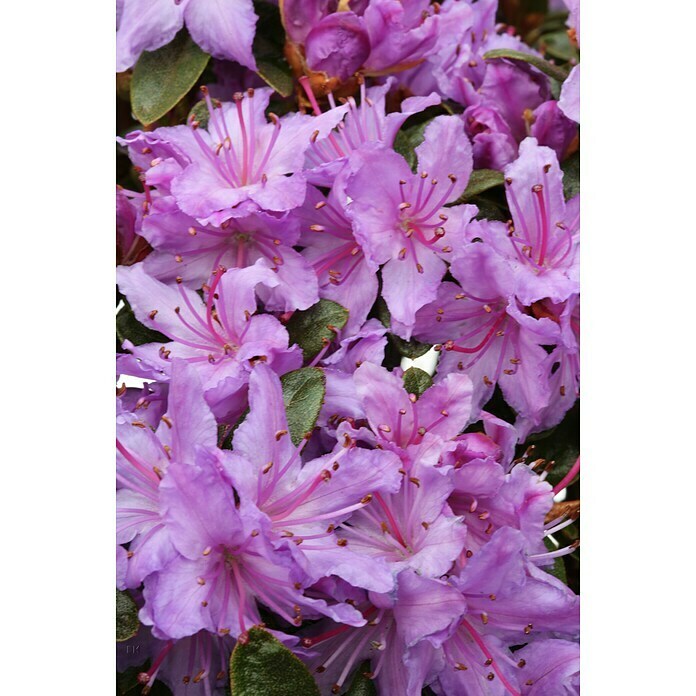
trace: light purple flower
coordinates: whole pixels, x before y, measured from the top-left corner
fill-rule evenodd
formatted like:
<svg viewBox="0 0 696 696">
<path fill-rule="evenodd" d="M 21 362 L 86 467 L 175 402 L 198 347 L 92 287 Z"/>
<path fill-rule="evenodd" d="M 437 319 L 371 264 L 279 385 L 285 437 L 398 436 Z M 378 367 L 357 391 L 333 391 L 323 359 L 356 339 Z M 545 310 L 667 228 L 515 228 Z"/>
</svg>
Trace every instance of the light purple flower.
<svg viewBox="0 0 696 696">
<path fill-rule="evenodd" d="M 370 40 L 364 21 L 351 11 L 334 12 L 324 17 L 311 28 L 304 41 L 307 63 L 311 70 L 324 72 L 330 77 L 335 77 L 342 81 L 347 80 L 362 67 L 370 52 Z"/>
<path fill-rule="evenodd" d="M 360 660 L 370 659 L 370 677 L 376 681 L 379 693 L 409 696 L 420 696 L 425 685 L 433 680 L 442 666 L 436 649 L 449 634 L 465 610 L 466 604 L 460 593 L 446 582 L 420 576 L 408 569 L 398 574 L 396 591 L 391 595 L 370 594 L 368 598 L 355 604 L 368 622 L 362 627 L 339 626 L 325 622 L 313 627 L 300 643 L 316 655 L 305 659 L 313 669 L 323 694 L 339 693 Z"/>
<path fill-rule="evenodd" d="M 439 287 L 437 299 L 419 311 L 414 334 L 418 339 L 443 344 L 437 371 L 437 380 L 452 372 L 469 375 L 473 384 L 473 417 L 493 394 L 495 385 L 499 384 L 507 402 L 522 416 L 538 425 L 539 415 L 549 402 L 550 389 L 546 375 L 547 352 L 540 346 L 546 342 L 538 335 L 545 327 L 551 337 L 556 335 L 555 325 L 550 319 L 538 320 L 517 310 L 517 302 L 514 298 L 515 280 L 509 263 L 486 243 L 474 243 L 468 245 L 452 263 L 449 271 L 462 285 L 444 281 Z"/>
<path fill-rule="evenodd" d="M 345 101 L 348 108 L 345 117 L 328 137 L 318 140 L 313 140 L 311 148 L 307 152 L 305 165 L 308 181 L 318 186 L 331 186 L 352 152 L 367 143 L 380 143 L 388 147 L 392 147 L 398 131 L 408 117 L 440 102 L 442 98 L 434 92 L 422 97 L 411 97 L 404 99 L 398 112 L 386 113 L 386 96 L 394 86 L 396 81 L 392 76 L 385 80 L 384 84 L 366 88 L 363 81 L 360 86 L 360 105 L 357 104 L 354 97 L 350 97 Z M 306 78 L 299 79 L 317 115 L 322 113 Z M 332 110 L 338 108 L 332 93 L 327 97 Z M 340 199 L 340 195 L 335 186 L 332 194 Z"/>
<path fill-rule="evenodd" d="M 133 66 L 143 51 L 153 51 L 169 43 L 185 24 L 192 38 L 203 50 L 217 58 L 233 60 L 252 70 L 257 70 L 252 48 L 257 18 L 251 0 L 117 0 L 117 72 L 121 72 Z"/>
<path fill-rule="evenodd" d="M 332 300 L 349 310 L 349 318 L 343 334 L 349 335 L 362 326 L 377 297 L 378 291 L 378 280 L 373 268 L 367 263 L 362 249 L 354 237 L 352 224 L 341 204 L 335 188 L 326 196 L 313 186 L 307 188 L 307 197 L 303 206 L 295 211 L 293 217 L 301 226 L 301 238 L 300 243 L 303 247 L 302 256 L 311 265 L 318 280 L 320 297 Z"/>
<path fill-rule="evenodd" d="M 563 175 L 554 152 L 550 149 L 539 145 L 534 138 L 527 138 L 521 143 L 519 158 L 504 169 L 507 198 L 513 221 L 507 227 L 501 223 L 488 223 L 481 226 L 481 237 L 509 262 L 514 276 L 514 295 L 525 307 L 546 298 L 556 302 L 564 302 L 570 295 L 579 292 L 579 205 L 576 199 L 566 205 L 563 189 Z"/>
<path fill-rule="evenodd" d="M 171 192 L 182 212 L 195 218 L 202 224 L 219 225 L 229 219 L 244 217 L 253 212 L 266 211 L 281 213 L 301 205 L 305 197 L 306 181 L 302 171 L 305 151 L 312 140 L 328 134 L 344 116 L 347 107 L 339 107 L 317 117 L 294 112 L 280 119 L 272 115 L 270 124 L 264 114 L 273 90 L 263 88 L 236 94 L 233 102 L 214 103 L 206 93 L 209 112 L 207 130 L 194 120 L 189 125 L 158 129 L 148 134 L 132 133 L 124 140 L 135 163 L 145 169 L 145 181 L 164 193 Z"/>
<path fill-rule="evenodd" d="M 225 470 L 240 496 L 255 503 L 268 517 L 271 532 L 282 545 L 290 544 L 294 555 L 313 582 L 327 575 L 337 575 L 356 586 L 383 592 L 393 588 L 392 572 L 382 560 L 369 561 L 354 552 L 345 535 L 336 528 L 365 507 L 374 507 L 373 496 L 398 490 L 401 481 L 399 458 L 390 452 L 357 448 L 348 437 L 330 453 L 303 464 L 301 454 L 305 440 L 297 448 L 291 443 L 279 378 L 267 367 L 260 364 L 251 374 L 249 396 L 250 411 L 234 434 L 233 451 L 225 463 Z"/>
<path fill-rule="evenodd" d="M 428 0 L 370 0 L 363 14 L 364 24 L 371 43 L 371 51 L 365 63 L 366 73 L 371 74 L 385 74 L 405 69 L 423 60 L 436 45 L 439 34 L 439 17 Z"/>
<path fill-rule="evenodd" d="M 354 236 L 364 251 L 367 264 L 375 271 L 382 265 L 383 295 L 400 333 L 406 338 L 410 338 L 417 310 L 435 298 L 440 281 L 446 270 L 445 260 L 450 257 L 453 249 L 464 243 L 465 228 L 476 211 L 475 206 L 465 205 L 444 208 L 445 204 L 457 200 L 465 188 L 472 170 L 471 146 L 463 131 L 463 125 L 458 117 L 442 116 L 434 119 L 426 128 L 424 141 L 417 149 L 419 174 L 412 173 L 404 158 L 391 150 L 378 146 L 366 146 L 352 155 L 351 172 L 347 178 L 346 193 L 353 200 L 346 210 L 353 221 Z"/>
<path fill-rule="evenodd" d="M 117 457 L 116 461 L 117 497 L 117 544 L 130 544 L 127 555 L 127 567 L 124 580 L 125 587 L 138 587 L 145 577 L 163 567 L 176 555 L 167 528 L 161 515 L 160 486 L 172 460 L 187 464 L 191 462 L 197 447 L 214 448 L 217 441 L 217 424 L 203 398 L 199 376 L 193 368 L 182 361 L 174 361 L 168 412 L 155 432 L 134 414 L 122 413 L 117 417 Z"/>
<path fill-rule="evenodd" d="M 579 604 L 577 596 L 558 580 L 536 568 L 526 560 L 522 535 L 513 529 L 503 528 L 496 532 L 485 546 L 471 557 L 460 575 L 450 579 L 466 599 L 467 613 L 450 639 L 443 644 L 446 665 L 438 677 L 444 696 L 454 696 L 463 693 L 519 694 L 521 669 L 525 664 L 513 658 L 507 646 L 558 634 L 576 637 L 579 625 Z"/>
<path fill-rule="evenodd" d="M 558 104 L 561 111 L 570 119 L 580 124 L 580 66 L 578 63 L 572 70 L 562 85 L 560 98 Z"/>
<path fill-rule="evenodd" d="M 205 287 L 205 300 L 182 284 L 166 285 L 150 277 L 140 265 L 118 269 L 118 282 L 122 292 L 126 295 L 138 320 L 172 339 L 169 343 L 153 343 L 137 346 L 126 340 L 124 347 L 132 353 L 119 358 L 118 365 L 123 373 L 148 374 L 151 378 L 167 381 L 172 360 L 178 357 L 196 365 L 208 403 L 219 418 L 240 416 L 245 406 L 244 396 L 250 372 L 255 363 L 266 361 L 281 373 L 301 367 L 302 357 L 298 348 L 289 349 L 287 331 L 273 315 L 254 315 L 257 305 L 255 289 L 260 283 L 274 288 L 278 283 L 277 277 L 262 258 L 251 267 L 227 271 L 221 267 L 215 272 L 210 285 Z"/>
<path fill-rule="evenodd" d="M 179 211 L 172 198 L 155 199 L 144 221 L 142 233 L 155 250 L 148 258 L 144 268 L 151 276 L 166 283 L 173 283 L 178 277 L 189 287 L 196 290 L 209 280 L 214 270 L 221 266 L 228 268 L 243 268 L 252 266 L 260 259 L 264 259 L 276 275 L 277 284 L 259 286 L 258 294 L 269 311 L 288 311 L 308 308 L 319 299 L 316 276 L 303 256 L 292 248 L 298 242 L 300 234 L 298 221 L 285 214 L 278 217 L 259 212 L 243 218 L 232 218 L 218 227 L 200 224 L 194 219 Z"/>
<path fill-rule="evenodd" d="M 204 629 L 223 635 L 238 636 L 261 621 L 257 606 L 258 600 L 291 624 L 299 625 L 302 621 L 302 607 L 313 617 L 317 611 L 340 621 L 360 625 L 362 620 L 358 612 L 348 605 L 328 606 L 326 602 L 305 597 L 301 590 L 304 576 L 286 548 L 273 546 L 269 537 L 268 518 L 242 496 L 238 499 L 224 474 L 219 454 L 198 448 L 193 463 L 184 466 L 173 462 L 160 486 L 160 497 L 164 518 L 171 540 L 179 555 L 160 570 L 146 578 L 144 591 L 145 605 L 139 614 L 143 623 L 154 626 L 156 632 L 174 638 L 182 638 Z"/>
<path fill-rule="evenodd" d="M 520 681 L 522 685 L 521 694 L 525 696 L 580 696 L 580 647 L 578 643 L 559 639 L 548 639 L 532 642 L 517 652 L 515 656 L 520 658 Z"/>
</svg>

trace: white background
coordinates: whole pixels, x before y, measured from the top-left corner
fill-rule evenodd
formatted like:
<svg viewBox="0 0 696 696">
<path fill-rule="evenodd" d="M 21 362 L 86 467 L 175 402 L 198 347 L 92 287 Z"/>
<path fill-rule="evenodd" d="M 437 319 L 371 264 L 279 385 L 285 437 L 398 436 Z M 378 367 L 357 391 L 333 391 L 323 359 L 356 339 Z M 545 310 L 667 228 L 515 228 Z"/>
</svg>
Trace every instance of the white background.
<svg viewBox="0 0 696 696">
<path fill-rule="evenodd" d="M 6 3 L 0 24 L 2 202 L 0 260 L 2 431 L 1 449 L 2 520 L 2 692 L 8 694 L 51 693 L 112 694 L 113 658 L 114 498 L 113 494 L 114 204 L 114 13 L 110 1 Z M 584 0 L 582 24 L 583 327 L 582 498 L 583 694 L 693 694 L 693 661 L 695 506 L 693 300 L 696 283 L 696 232 L 693 213 L 695 136 L 693 53 L 696 13 L 689 3 L 618 3 Z"/>
</svg>

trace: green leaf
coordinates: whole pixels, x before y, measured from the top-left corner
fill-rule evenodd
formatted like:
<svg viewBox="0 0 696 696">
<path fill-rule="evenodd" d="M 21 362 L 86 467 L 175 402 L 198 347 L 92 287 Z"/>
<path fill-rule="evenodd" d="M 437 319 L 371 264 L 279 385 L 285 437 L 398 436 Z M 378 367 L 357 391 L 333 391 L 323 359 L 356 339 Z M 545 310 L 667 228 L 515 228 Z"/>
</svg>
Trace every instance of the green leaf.
<svg viewBox="0 0 696 696">
<path fill-rule="evenodd" d="M 116 590 L 116 642 L 124 642 L 135 636 L 139 628 L 138 611 L 137 607 L 134 601 L 127 592 Z"/>
<path fill-rule="evenodd" d="M 580 153 L 576 152 L 561 163 L 561 168 L 563 171 L 563 179 L 564 195 L 567 200 L 580 193 Z"/>
<path fill-rule="evenodd" d="M 255 2 L 255 10 L 259 18 L 257 25 L 252 52 L 256 60 L 258 75 L 271 87 L 283 97 L 289 97 L 294 91 L 294 81 L 292 72 L 284 56 L 284 50 L 285 32 L 283 28 L 278 7 L 263 3 Z"/>
<path fill-rule="evenodd" d="M 415 171 L 417 163 L 417 157 L 415 150 L 424 140 L 424 131 L 431 121 L 429 120 L 410 127 L 399 130 L 396 136 L 393 147 L 396 152 L 404 157 L 412 170 Z"/>
<path fill-rule="evenodd" d="M 200 100 L 192 107 L 187 117 L 187 124 L 194 120 L 199 124 L 201 128 L 207 129 L 210 113 L 207 105 L 204 100 Z"/>
<path fill-rule="evenodd" d="M 322 299 L 314 305 L 306 310 L 295 312 L 287 324 L 287 328 L 291 344 L 296 343 L 302 348 L 305 361 L 311 361 L 327 343 L 332 341 L 335 337 L 336 330 L 343 328 L 348 320 L 349 312 L 339 304 L 330 300 Z"/>
<path fill-rule="evenodd" d="M 455 205 L 461 203 L 468 202 L 474 197 L 490 189 L 503 185 L 504 181 L 504 176 L 502 172 L 496 170 L 486 169 L 472 171 L 469 181 L 465 190 L 461 196 L 455 203 Z"/>
<path fill-rule="evenodd" d="M 365 661 L 356 670 L 349 689 L 344 696 L 377 696 L 377 691 L 373 680 L 365 676 L 365 673 L 369 673 L 370 669 L 370 661 Z"/>
<path fill-rule="evenodd" d="M 565 584 L 567 584 L 567 576 L 563 557 L 554 558 L 554 566 L 547 566 L 541 567 L 547 572 L 558 579 Z M 550 551 L 554 551 L 558 549 L 549 538 L 545 538 L 544 541 L 546 548 Z"/>
<path fill-rule="evenodd" d="M 172 42 L 153 52 L 143 52 L 134 68 L 131 86 L 131 104 L 134 116 L 145 125 L 151 124 L 166 114 L 183 98 L 196 83 L 211 58 L 195 44 L 186 31 L 182 30 L 176 36 Z"/>
<path fill-rule="evenodd" d="M 322 370 L 318 368 L 309 367 L 300 369 L 284 374 L 281 379 L 284 401 L 291 438 L 294 444 L 298 445 L 304 436 L 314 429 L 319 413 L 323 404 L 326 390 L 326 378 Z"/>
<path fill-rule="evenodd" d="M 232 696 L 320 696 L 319 688 L 305 665 L 287 648 L 268 632 L 258 627 L 252 627 L 249 631 L 247 640 L 238 640 L 230 658 L 230 687 Z"/>
<path fill-rule="evenodd" d="M 418 399 L 432 384 L 432 378 L 428 373 L 421 369 L 416 367 L 410 367 L 404 372 L 403 379 L 404 387 L 409 394 L 415 394 Z"/>
<path fill-rule="evenodd" d="M 530 54 L 510 49 L 495 49 L 484 54 L 484 60 L 504 59 L 528 63 L 550 77 L 562 83 L 568 77 L 568 71 L 545 60 L 535 55 Z"/>
<path fill-rule="evenodd" d="M 138 321 L 128 303 L 124 298 L 124 305 L 119 311 L 116 316 L 116 332 L 118 340 L 121 343 L 128 338 L 135 346 L 154 342 L 165 343 L 169 342 L 169 338 L 159 332 L 149 328 Z"/>
</svg>

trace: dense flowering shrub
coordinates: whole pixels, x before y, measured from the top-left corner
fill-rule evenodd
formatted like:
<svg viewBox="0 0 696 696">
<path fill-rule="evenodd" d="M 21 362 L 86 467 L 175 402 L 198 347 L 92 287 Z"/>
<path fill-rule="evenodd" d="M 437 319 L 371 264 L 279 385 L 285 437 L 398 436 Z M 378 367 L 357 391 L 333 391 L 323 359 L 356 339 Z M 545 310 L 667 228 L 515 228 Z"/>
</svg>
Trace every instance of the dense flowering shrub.
<svg viewBox="0 0 696 696">
<path fill-rule="evenodd" d="M 119 167 L 117 192 L 118 374 L 126 381 L 117 389 L 117 597 L 118 693 L 256 696 L 323 694 L 553 696 L 579 693 L 578 501 L 579 293 L 579 4 L 509 3 L 492 0 L 279 0 L 118 0 Z"/>
</svg>

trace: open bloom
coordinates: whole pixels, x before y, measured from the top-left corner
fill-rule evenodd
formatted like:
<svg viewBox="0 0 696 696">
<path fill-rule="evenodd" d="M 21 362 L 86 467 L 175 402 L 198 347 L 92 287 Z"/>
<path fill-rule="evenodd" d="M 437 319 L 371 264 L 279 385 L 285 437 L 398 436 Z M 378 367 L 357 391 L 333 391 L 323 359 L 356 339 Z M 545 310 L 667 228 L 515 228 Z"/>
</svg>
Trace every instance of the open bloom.
<svg viewBox="0 0 696 696">
<path fill-rule="evenodd" d="M 546 362 L 548 355 L 541 345 L 554 344 L 555 324 L 547 318 L 537 319 L 520 310 L 514 296 L 515 279 L 508 262 L 487 243 L 469 243 L 452 263 L 449 271 L 462 285 L 444 281 L 439 287 L 437 299 L 418 312 L 415 335 L 419 339 L 442 343 L 442 354 L 438 364 L 437 380 L 452 372 L 467 374 L 473 382 L 473 416 L 477 415 L 480 409 L 492 396 L 495 385 L 499 384 L 507 402 L 523 417 L 529 418 L 536 428 L 540 420 L 540 414 L 549 402 L 550 387 L 548 382 Z M 544 330 L 549 334 L 548 341 L 540 336 Z"/>
<path fill-rule="evenodd" d="M 293 216 L 301 225 L 302 256 L 311 265 L 318 280 L 320 297 L 331 299 L 349 310 L 349 317 L 344 333 L 348 336 L 363 325 L 377 297 L 378 291 L 378 280 L 373 269 L 366 261 L 364 252 L 354 237 L 352 223 L 348 217 L 335 187 L 326 196 L 313 186 L 308 186 L 305 203 L 295 211 Z"/>
<path fill-rule="evenodd" d="M 445 204 L 454 202 L 464 190 L 472 170 L 471 146 L 463 131 L 463 125 L 457 117 L 443 116 L 434 119 L 426 128 L 424 141 L 417 149 L 419 174 L 414 174 L 403 157 L 393 151 L 380 146 L 369 145 L 354 153 L 351 164 L 352 172 L 347 176 L 346 193 L 353 200 L 346 210 L 353 221 L 354 235 L 364 252 L 367 263 L 375 273 L 382 264 L 383 296 L 402 335 L 409 338 L 414 325 L 416 311 L 435 298 L 440 281 L 446 270 L 445 260 L 464 242 L 465 227 L 476 212 L 476 206 L 462 205 L 445 208 Z"/>
<path fill-rule="evenodd" d="M 354 603 L 366 619 L 365 626 L 356 628 L 323 622 L 310 629 L 300 643 L 314 655 L 305 659 L 313 669 L 323 695 L 338 694 L 358 664 L 365 659 L 370 660 L 369 677 L 377 682 L 378 693 L 408 696 L 420 696 L 425 685 L 433 681 L 442 665 L 436 649 L 451 632 L 466 608 L 466 603 L 459 591 L 446 582 L 418 575 L 408 568 L 398 574 L 396 591 L 388 595 L 371 594 Z"/>
<path fill-rule="evenodd" d="M 366 88 L 363 81 L 360 86 L 360 104 L 351 96 L 345 101 L 348 108 L 344 118 L 333 132 L 321 140 L 313 140 L 311 147 L 307 150 L 306 163 L 308 181 L 318 186 L 327 186 L 331 185 L 352 152 L 367 143 L 379 143 L 391 148 L 398 131 L 408 117 L 440 102 L 440 97 L 434 92 L 422 97 L 410 97 L 402 100 L 399 112 L 386 113 L 386 96 L 395 84 L 395 79 L 390 77 L 381 85 Z M 320 108 L 306 78 L 299 78 L 317 116 L 321 113 Z M 327 97 L 332 110 L 338 108 L 332 93 Z"/>
<path fill-rule="evenodd" d="M 209 279 L 214 270 L 221 266 L 228 268 L 243 268 L 254 265 L 262 257 L 275 273 L 277 282 L 274 286 L 260 285 L 257 292 L 268 310 L 287 311 L 308 308 L 318 300 L 316 276 L 303 256 L 292 248 L 298 241 L 300 233 L 298 222 L 284 214 L 277 217 L 258 212 L 243 218 L 232 218 L 218 227 L 200 224 L 193 218 L 181 212 L 170 197 L 155 199 L 144 220 L 142 233 L 155 250 L 149 257 L 144 267 L 148 274 L 166 283 L 174 282 L 178 277 L 187 286 L 198 289 Z"/>
<path fill-rule="evenodd" d="M 214 448 L 217 441 L 217 425 L 203 398 L 199 376 L 193 368 L 182 361 L 174 361 L 168 411 L 155 431 L 135 413 L 122 412 L 117 416 L 116 437 L 117 454 L 116 463 L 117 497 L 117 544 L 129 544 L 123 586 L 136 587 L 151 573 L 160 569 L 176 555 L 161 513 L 160 486 L 172 460 L 187 463 L 193 460 L 195 448 Z"/>
<path fill-rule="evenodd" d="M 279 378 L 266 366 L 258 365 L 251 374 L 249 397 L 250 411 L 234 435 L 233 450 L 224 469 L 241 497 L 254 502 L 269 518 L 270 529 L 279 543 L 290 543 L 295 557 L 312 581 L 334 574 L 356 586 L 383 592 L 393 588 L 392 573 L 382 559 L 373 561 L 355 553 L 346 537 L 337 527 L 366 507 L 374 507 L 373 497 L 396 491 L 400 486 L 399 459 L 391 452 L 358 448 L 348 437 L 330 453 L 302 464 L 301 452 L 306 441 L 295 447 L 291 441 Z"/>
<path fill-rule="evenodd" d="M 160 486 L 160 499 L 166 526 L 178 555 L 157 572 L 146 577 L 143 595 L 146 603 L 139 615 L 144 624 L 154 626 L 155 633 L 180 639 L 203 629 L 222 635 L 238 636 L 252 626 L 261 622 L 257 602 L 262 603 L 291 624 L 299 625 L 302 621 L 302 607 L 312 614 L 318 611 L 339 621 L 360 625 L 362 617 L 349 605 L 329 606 L 325 601 L 305 597 L 302 592 L 304 576 L 286 548 L 273 546 L 268 535 L 268 519 L 253 503 L 237 496 L 223 473 L 218 454 L 197 448 L 193 462 L 183 465 L 173 462 Z"/>
<path fill-rule="evenodd" d="M 317 117 L 294 113 L 278 119 L 274 114 L 268 122 L 264 113 L 273 90 L 262 88 L 235 94 L 232 102 L 214 102 L 204 90 L 209 112 L 207 129 L 193 118 L 189 125 L 158 129 L 146 135 L 137 132 L 129 134 L 122 142 L 127 145 L 134 161 L 145 170 L 145 182 L 173 195 L 179 208 L 203 224 L 219 225 L 229 219 L 242 217 L 261 210 L 281 213 L 301 205 L 305 197 L 306 180 L 302 171 L 305 151 L 310 145 L 311 139 L 325 136 L 343 118 L 346 107 L 339 107 Z"/>
<path fill-rule="evenodd" d="M 302 358 L 298 348 L 288 349 L 288 332 L 273 315 L 254 315 L 257 305 L 255 289 L 260 283 L 273 287 L 278 284 L 276 275 L 260 258 L 253 266 L 227 271 L 222 267 L 218 268 L 205 288 L 205 300 L 182 284 L 166 285 L 150 277 L 140 265 L 118 269 L 119 286 L 128 299 L 138 320 L 170 338 L 169 343 L 153 343 L 137 346 L 127 341 L 123 344 L 132 354 L 120 357 L 118 364 L 121 371 L 165 381 L 168 377 L 171 363 L 177 357 L 197 366 L 208 402 L 218 417 L 239 417 L 245 406 L 243 398 L 251 369 L 256 362 L 266 361 L 282 373 L 301 366 Z"/>
<path fill-rule="evenodd" d="M 515 280 L 514 295 L 525 307 L 545 298 L 560 303 L 579 290 L 579 196 L 566 203 L 563 192 L 563 175 L 554 152 L 550 149 L 539 145 L 535 138 L 527 138 L 521 143 L 519 157 L 505 169 L 506 194 L 512 217 L 507 227 L 500 223 L 490 222 L 481 225 L 481 237 L 509 261 Z"/>
<path fill-rule="evenodd" d="M 195 42 L 205 51 L 216 57 L 235 61 L 255 71 L 256 64 L 252 51 L 252 47 L 257 19 L 251 0 L 117 0 L 117 31 L 116 35 L 117 57 L 117 73 L 126 70 L 134 65 L 142 51 L 153 51 L 169 43 L 184 24 Z"/>
</svg>

